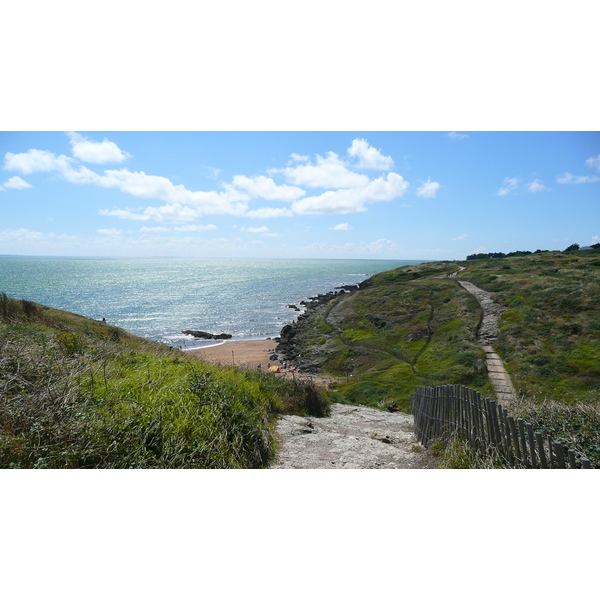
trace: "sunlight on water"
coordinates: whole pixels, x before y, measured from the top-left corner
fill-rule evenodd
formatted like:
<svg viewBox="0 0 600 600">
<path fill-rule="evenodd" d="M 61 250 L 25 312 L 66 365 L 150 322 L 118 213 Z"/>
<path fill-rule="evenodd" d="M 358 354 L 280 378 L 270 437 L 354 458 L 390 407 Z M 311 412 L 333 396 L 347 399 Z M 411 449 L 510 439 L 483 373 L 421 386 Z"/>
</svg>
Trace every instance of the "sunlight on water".
<svg viewBox="0 0 600 600">
<path fill-rule="evenodd" d="M 237 339 L 277 336 L 284 325 L 294 320 L 298 313 L 286 306 L 335 289 L 339 286 L 359 283 L 372 274 L 421 261 L 216 259 L 136 258 L 69 258 L 0 256 L 0 291 L 13 297 L 26 299 L 96 319 L 106 318 L 109 323 L 122 327 L 135 334 L 172 345 L 194 347 L 204 344 L 182 334 L 182 330 L 197 329 L 215 333 L 228 333 Z"/>
</svg>

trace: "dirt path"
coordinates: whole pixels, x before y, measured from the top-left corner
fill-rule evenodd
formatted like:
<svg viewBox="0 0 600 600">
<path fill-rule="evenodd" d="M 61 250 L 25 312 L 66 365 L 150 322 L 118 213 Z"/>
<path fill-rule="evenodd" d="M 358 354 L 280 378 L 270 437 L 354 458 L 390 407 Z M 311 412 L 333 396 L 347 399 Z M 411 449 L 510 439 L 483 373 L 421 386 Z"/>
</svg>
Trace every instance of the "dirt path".
<svg viewBox="0 0 600 600">
<path fill-rule="evenodd" d="M 498 321 L 503 309 L 498 303 L 494 302 L 494 293 L 486 291 L 467 281 L 457 281 L 464 289 L 476 297 L 483 310 L 483 320 L 477 336 L 478 342 L 486 353 L 486 364 L 489 377 L 498 400 L 504 404 L 510 403 L 516 399 L 516 393 L 514 387 L 501 359 L 493 350 L 492 345 L 497 338 L 499 332 Z"/>
<path fill-rule="evenodd" d="M 367 407 L 333 404 L 330 417 L 321 418 L 292 416 L 284 416 L 278 421 L 277 430 L 280 446 L 277 459 L 271 468 L 288 469 L 407 469 L 435 468 L 434 462 L 422 449 L 417 442 L 413 430 L 413 416 L 405 413 L 391 413 Z"/>
</svg>

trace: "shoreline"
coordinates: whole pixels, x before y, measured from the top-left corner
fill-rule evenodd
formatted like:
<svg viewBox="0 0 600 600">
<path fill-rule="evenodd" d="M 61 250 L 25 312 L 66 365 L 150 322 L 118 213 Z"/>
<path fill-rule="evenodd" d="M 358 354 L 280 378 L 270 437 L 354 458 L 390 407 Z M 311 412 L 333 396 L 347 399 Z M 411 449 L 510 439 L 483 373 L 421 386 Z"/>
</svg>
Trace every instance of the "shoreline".
<svg viewBox="0 0 600 600">
<path fill-rule="evenodd" d="M 206 362 L 216 364 L 221 364 L 249 369 L 258 369 L 259 364 L 265 372 L 270 364 L 280 366 L 281 362 L 278 360 L 270 360 L 270 356 L 274 354 L 278 343 L 272 338 L 270 339 L 236 340 L 226 340 L 220 343 L 198 348 L 186 350 L 186 352 L 198 357 Z"/>
<path fill-rule="evenodd" d="M 209 364 L 231 366 L 249 370 L 259 370 L 265 373 L 269 371 L 269 366 L 274 369 L 273 374 L 288 378 L 296 379 L 304 381 L 311 381 L 317 385 L 330 387 L 336 380 L 332 377 L 304 373 L 298 370 L 292 365 L 286 366 L 279 358 L 271 360 L 271 356 L 276 353 L 277 342 L 272 338 L 264 339 L 225 341 L 217 345 L 190 350 L 188 352 L 199 359 Z"/>
</svg>

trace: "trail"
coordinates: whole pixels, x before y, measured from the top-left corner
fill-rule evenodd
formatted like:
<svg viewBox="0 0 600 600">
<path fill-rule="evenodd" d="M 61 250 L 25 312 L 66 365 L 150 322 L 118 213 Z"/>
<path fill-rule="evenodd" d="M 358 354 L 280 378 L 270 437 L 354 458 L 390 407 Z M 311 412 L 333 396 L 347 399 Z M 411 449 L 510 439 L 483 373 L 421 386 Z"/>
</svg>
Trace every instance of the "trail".
<svg viewBox="0 0 600 600">
<path fill-rule="evenodd" d="M 502 360 L 494 351 L 492 345 L 498 337 L 499 332 L 498 321 L 503 309 L 500 305 L 494 302 L 494 293 L 486 291 L 469 282 L 457 280 L 460 285 L 477 299 L 483 311 L 483 319 L 477 334 L 477 341 L 486 353 L 486 363 L 488 374 L 494 390 L 499 401 L 506 404 L 516 400 L 516 393 L 510 377 L 506 371 Z M 457 272 L 450 276 L 456 276 Z"/>
<path fill-rule="evenodd" d="M 271 468 L 278 469 L 412 469 L 435 468 L 435 461 L 419 446 L 413 431 L 413 416 L 402 412 L 391 413 L 368 407 L 332 404 L 330 417 L 317 418 L 313 417 L 285 416 L 278 421 L 277 430 L 280 446 L 277 458 Z"/>
</svg>

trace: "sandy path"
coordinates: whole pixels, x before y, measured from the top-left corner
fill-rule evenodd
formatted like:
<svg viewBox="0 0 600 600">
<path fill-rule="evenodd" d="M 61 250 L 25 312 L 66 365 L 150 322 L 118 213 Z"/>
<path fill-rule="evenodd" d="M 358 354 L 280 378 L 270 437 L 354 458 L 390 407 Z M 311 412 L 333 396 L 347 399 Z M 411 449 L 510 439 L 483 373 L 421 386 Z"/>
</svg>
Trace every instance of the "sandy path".
<svg viewBox="0 0 600 600">
<path fill-rule="evenodd" d="M 467 291 L 476 297 L 482 307 L 483 319 L 477 338 L 480 345 L 486 353 L 486 363 L 488 374 L 493 388 L 499 401 L 505 405 L 516 399 L 516 393 L 510 377 L 506 371 L 504 364 L 500 357 L 493 351 L 492 344 L 497 338 L 499 332 L 498 321 L 503 308 L 493 301 L 494 294 L 486 291 L 469 282 L 459 281 L 460 285 Z"/>
</svg>

